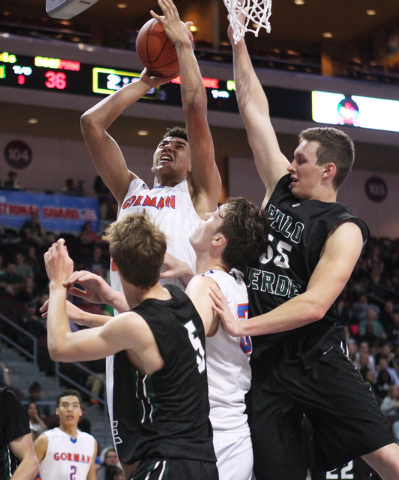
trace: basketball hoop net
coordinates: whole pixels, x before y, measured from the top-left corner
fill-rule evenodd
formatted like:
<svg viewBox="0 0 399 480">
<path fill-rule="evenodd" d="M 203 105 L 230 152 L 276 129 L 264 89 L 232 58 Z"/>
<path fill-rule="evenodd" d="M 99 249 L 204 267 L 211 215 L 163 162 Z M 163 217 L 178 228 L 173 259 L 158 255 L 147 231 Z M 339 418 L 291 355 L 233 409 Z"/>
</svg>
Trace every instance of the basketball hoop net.
<svg viewBox="0 0 399 480">
<path fill-rule="evenodd" d="M 244 36 L 246 32 L 253 32 L 257 36 L 258 36 L 260 28 L 265 28 L 268 33 L 270 33 L 271 28 L 269 20 L 271 13 L 272 0 L 224 0 L 224 3 L 229 13 L 228 18 L 230 25 L 233 30 L 234 43 L 237 44 Z M 245 16 L 245 22 L 241 23 L 242 16 Z"/>
</svg>

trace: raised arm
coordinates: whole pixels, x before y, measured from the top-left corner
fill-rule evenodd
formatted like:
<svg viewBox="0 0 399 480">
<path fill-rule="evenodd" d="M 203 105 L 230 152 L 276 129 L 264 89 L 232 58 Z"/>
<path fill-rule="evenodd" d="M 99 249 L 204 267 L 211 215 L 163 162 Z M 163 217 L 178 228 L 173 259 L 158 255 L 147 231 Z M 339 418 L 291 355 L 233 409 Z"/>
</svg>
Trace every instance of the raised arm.
<svg viewBox="0 0 399 480">
<path fill-rule="evenodd" d="M 229 35 L 232 45 L 233 53 L 234 76 L 236 89 L 236 93 L 240 114 L 246 129 L 249 143 L 251 147 L 258 173 L 267 190 L 268 199 L 280 178 L 287 173 L 288 161 L 281 151 L 277 139 L 270 117 L 268 100 L 254 70 L 244 39 L 235 44 L 233 39 L 231 27 L 229 30 Z"/>
<path fill-rule="evenodd" d="M 157 0 L 165 16 L 160 16 L 151 11 L 152 16 L 160 21 L 171 42 L 175 45 L 179 60 L 181 80 L 181 91 L 190 151 L 191 165 L 192 170 L 188 178 L 192 190 L 192 197 L 194 206 L 201 219 L 208 212 L 216 209 L 221 193 L 221 181 L 218 169 L 215 162 L 214 146 L 207 119 L 207 100 L 206 93 L 197 61 L 195 57 L 191 43 L 188 37 L 188 30 L 191 22 L 186 23 L 183 28 L 177 9 L 171 0 Z"/>
<path fill-rule="evenodd" d="M 269 334 L 291 330 L 322 319 L 341 292 L 349 279 L 362 250 L 363 240 L 360 228 L 352 222 L 341 224 L 328 239 L 323 253 L 309 281 L 307 291 L 289 300 L 268 313 L 240 322 L 231 317 L 225 300 L 219 292 L 214 289 L 211 295 L 215 302 L 217 312 L 221 317 L 224 325 L 229 334 L 236 337 Z"/>
<path fill-rule="evenodd" d="M 191 280 L 186 289 L 186 293 L 190 298 L 201 318 L 203 323 L 206 336 L 212 336 L 217 332 L 219 321 L 219 315 L 213 310 L 213 302 L 210 295 L 212 285 L 215 289 L 219 289 L 217 284 L 212 278 L 201 276 L 196 276 Z"/>
<path fill-rule="evenodd" d="M 130 183 L 136 176 L 128 169 L 123 155 L 116 141 L 108 134 L 107 130 L 126 108 L 136 102 L 154 87 L 168 82 L 171 78 L 150 76 L 145 68 L 139 80 L 122 88 L 109 96 L 84 113 L 81 119 L 81 130 L 95 166 L 99 174 L 117 201 L 119 206 L 123 201 Z"/>
<path fill-rule="evenodd" d="M 101 327 L 81 330 L 77 332 L 71 332 L 66 310 L 66 298 L 67 290 L 63 283 L 72 274 L 73 263 L 68 254 L 63 239 L 59 239 L 44 255 L 46 270 L 50 281 L 49 288 L 50 292 L 48 310 L 47 333 L 47 340 L 49 353 L 52 360 L 65 362 L 94 360 L 103 358 L 123 350 L 133 352 L 136 368 L 149 374 L 161 369 L 164 364 L 151 329 L 142 317 L 133 312 L 124 313 L 112 318 Z"/>
</svg>

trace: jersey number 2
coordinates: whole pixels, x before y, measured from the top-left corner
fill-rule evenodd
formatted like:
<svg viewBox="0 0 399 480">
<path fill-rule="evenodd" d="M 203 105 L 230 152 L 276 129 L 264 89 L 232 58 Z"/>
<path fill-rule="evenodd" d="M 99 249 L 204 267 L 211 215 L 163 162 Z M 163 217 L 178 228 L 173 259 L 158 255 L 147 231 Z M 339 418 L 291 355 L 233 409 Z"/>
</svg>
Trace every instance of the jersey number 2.
<svg viewBox="0 0 399 480">
<path fill-rule="evenodd" d="M 71 466 L 70 479 L 71 480 L 76 480 L 76 475 L 77 467 L 73 465 Z"/>
</svg>

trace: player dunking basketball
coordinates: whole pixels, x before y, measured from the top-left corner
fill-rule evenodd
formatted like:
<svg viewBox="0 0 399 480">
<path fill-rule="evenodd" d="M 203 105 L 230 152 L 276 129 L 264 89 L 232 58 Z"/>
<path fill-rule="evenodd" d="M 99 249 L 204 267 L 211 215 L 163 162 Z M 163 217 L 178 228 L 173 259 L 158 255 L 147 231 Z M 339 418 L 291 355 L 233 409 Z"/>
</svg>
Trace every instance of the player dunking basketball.
<svg viewBox="0 0 399 480">
<path fill-rule="evenodd" d="M 253 68 L 244 40 L 235 45 L 229 31 L 233 47 L 235 78 L 239 107 L 247 132 L 258 172 L 266 188 L 264 206 L 270 222 L 267 232 L 271 246 L 247 270 L 247 283 L 249 290 L 250 319 L 239 323 L 231 315 L 221 295 L 216 290 L 213 297 L 229 333 L 235 336 L 252 336 L 254 349 L 252 357 L 252 390 L 249 404 L 254 455 L 254 469 L 257 480 L 303 480 L 306 476 L 306 466 L 301 443 L 301 424 L 304 412 L 312 424 L 315 438 L 316 459 L 319 470 L 331 470 L 361 455 L 384 480 L 399 480 L 399 448 L 369 388 L 345 354 L 345 338 L 334 326 L 335 315 L 332 305 L 350 277 L 368 235 L 367 227 L 337 202 L 337 192 L 352 168 L 354 157 L 353 144 L 344 133 L 332 128 L 317 128 L 306 130 L 300 134 L 300 141 L 291 163 L 282 155 L 270 120 L 268 102 Z"/>
</svg>

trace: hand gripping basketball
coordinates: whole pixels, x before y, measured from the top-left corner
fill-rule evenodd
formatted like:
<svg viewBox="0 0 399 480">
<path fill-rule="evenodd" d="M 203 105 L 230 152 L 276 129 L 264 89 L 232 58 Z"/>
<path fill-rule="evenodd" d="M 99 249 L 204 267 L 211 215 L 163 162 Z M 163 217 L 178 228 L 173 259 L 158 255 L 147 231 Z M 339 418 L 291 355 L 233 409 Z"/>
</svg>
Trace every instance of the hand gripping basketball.
<svg viewBox="0 0 399 480">
<path fill-rule="evenodd" d="M 136 41 L 136 52 L 141 62 L 147 69 L 150 74 L 164 76 L 170 76 L 178 74 L 180 69 L 179 65 L 177 52 L 174 44 L 180 39 L 188 37 L 193 45 L 193 37 L 187 26 L 181 21 L 175 5 L 170 0 L 159 0 L 159 4 L 165 16 L 160 16 L 151 11 L 151 13 L 154 18 L 150 20 L 141 28 Z M 169 37 L 164 29 L 163 24 L 168 32 Z"/>
</svg>

